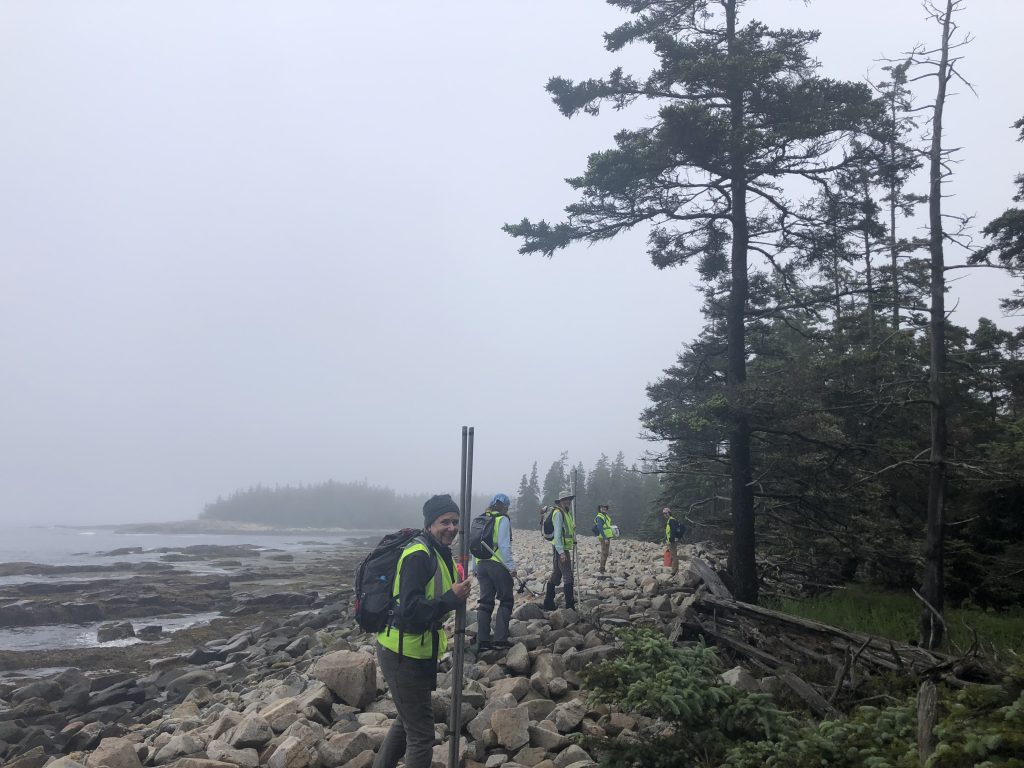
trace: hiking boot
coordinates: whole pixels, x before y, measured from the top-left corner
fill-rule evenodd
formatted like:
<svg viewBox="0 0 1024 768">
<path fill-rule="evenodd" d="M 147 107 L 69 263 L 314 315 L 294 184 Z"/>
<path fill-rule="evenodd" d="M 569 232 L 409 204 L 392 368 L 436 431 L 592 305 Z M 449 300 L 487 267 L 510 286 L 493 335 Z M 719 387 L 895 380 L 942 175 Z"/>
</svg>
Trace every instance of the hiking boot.
<svg viewBox="0 0 1024 768">
<path fill-rule="evenodd" d="M 494 641 L 490 644 L 492 648 L 501 650 L 505 650 L 510 649 L 515 644 L 507 640 L 501 641 Z"/>
<path fill-rule="evenodd" d="M 478 641 L 476 646 L 477 650 L 477 653 L 483 653 L 489 651 L 498 644 L 487 641 Z"/>
<path fill-rule="evenodd" d="M 556 609 L 555 596 L 556 585 L 549 583 L 546 586 L 546 590 L 545 599 L 542 605 L 543 610 L 551 611 Z"/>
<path fill-rule="evenodd" d="M 572 584 L 564 584 L 565 607 L 571 609 L 575 609 L 575 602 L 574 589 Z"/>
</svg>

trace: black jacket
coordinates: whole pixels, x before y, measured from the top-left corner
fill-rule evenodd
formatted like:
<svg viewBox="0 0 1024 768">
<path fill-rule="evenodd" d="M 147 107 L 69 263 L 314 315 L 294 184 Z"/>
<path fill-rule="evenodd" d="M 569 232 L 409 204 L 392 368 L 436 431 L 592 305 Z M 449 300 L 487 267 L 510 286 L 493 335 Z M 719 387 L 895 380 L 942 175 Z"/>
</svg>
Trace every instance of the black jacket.
<svg viewBox="0 0 1024 768">
<path fill-rule="evenodd" d="M 418 633 L 439 628 L 448 614 L 457 608 L 460 602 L 451 590 L 432 599 L 426 599 L 425 588 L 434 576 L 436 565 L 435 557 L 427 552 L 417 551 L 407 556 L 402 563 L 399 588 L 400 624 L 403 631 Z M 424 532 L 424 539 L 441 561 L 441 568 L 447 567 L 453 576 L 452 583 L 459 581 L 450 548 L 442 545 L 428 533 Z"/>
</svg>

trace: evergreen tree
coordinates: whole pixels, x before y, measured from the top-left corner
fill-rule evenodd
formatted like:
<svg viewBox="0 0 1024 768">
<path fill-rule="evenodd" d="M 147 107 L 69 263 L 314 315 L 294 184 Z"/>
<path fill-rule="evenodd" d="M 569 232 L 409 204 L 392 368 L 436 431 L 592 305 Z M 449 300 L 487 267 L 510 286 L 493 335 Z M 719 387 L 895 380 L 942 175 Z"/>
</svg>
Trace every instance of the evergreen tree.
<svg viewBox="0 0 1024 768">
<path fill-rule="evenodd" d="M 549 505 L 553 504 L 557 499 L 557 495 L 568 487 L 567 469 L 568 456 L 567 452 L 563 452 L 558 460 L 552 463 L 545 476 L 543 483 L 543 491 L 542 498 L 544 504 Z"/>
<path fill-rule="evenodd" d="M 746 409 L 747 347 L 746 323 L 751 304 L 750 253 L 764 250 L 762 242 L 800 216 L 784 197 L 778 182 L 791 174 L 813 182 L 823 182 L 832 163 L 824 162 L 871 111 L 867 87 L 818 77 L 807 47 L 818 39 L 817 33 L 789 29 L 773 30 L 756 20 L 740 26 L 741 0 L 609 0 L 610 4 L 633 14 L 634 18 L 606 35 L 607 49 L 617 52 L 631 43 L 652 44 L 659 63 L 646 79 L 637 79 L 616 68 L 607 79 L 578 82 L 552 77 L 547 88 L 564 115 L 597 114 L 604 103 L 620 108 L 643 98 L 656 102 L 659 114 L 654 126 L 618 132 L 615 148 L 591 155 L 584 175 L 568 180 L 582 198 L 568 207 L 568 220 L 555 226 L 526 219 L 504 229 L 524 241 L 520 252 L 548 254 L 574 243 L 601 241 L 640 224 L 651 226 L 649 255 L 660 269 L 698 258 L 704 279 L 717 284 L 726 304 L 726 397 L 730 427 L 728 438 L 732 535 L 730 566 L 740 600 L 757 600 L 750 416 Z"/>
<path fill-rule="evenodd" d="M 533 528 L 536 523 L 537 511 L 541 505 L 537 490 L 537 467 L 534 463 L 530 477 L 524 474 L 521 479 L 515 500 L 514 519 L 517 526 L 523 528 Z"/>
<path fill-rule="evenodd" d="M 993 254 L 1003 266 L 1015 269 L 1024 269 L 1024 208 L 1015 207 L 1008 209 L 985 226 L 982 233 L 992 241 L 971 257 L 971 263 L 989 262 Z M 1013 293 L 1013 297 L 1001 301 L 1004 311 L 1017 312 L 1024 308 L 1024 292 L 1017 288 Z M 1024 202 L 1024 172 L 1015 176 L 1016 193 L 1012 199 L 1016 202 Z M 1024 141 L 1024 116 L 1014 123 L 1013 127 L 1019 130 L 1018 141 Z"/>
</svg>

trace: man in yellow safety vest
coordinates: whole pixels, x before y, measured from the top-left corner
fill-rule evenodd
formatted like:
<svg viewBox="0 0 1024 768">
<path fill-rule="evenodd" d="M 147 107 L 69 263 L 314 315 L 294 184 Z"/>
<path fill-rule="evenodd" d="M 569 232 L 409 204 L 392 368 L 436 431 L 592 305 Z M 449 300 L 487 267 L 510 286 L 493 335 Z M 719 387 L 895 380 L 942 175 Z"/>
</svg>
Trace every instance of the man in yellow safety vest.
<svg viewBox="0 0 1024 768">
<path fill-rule="evenodd" d="M 546 586 L 546 594 L 543 606 L 544 610 L 554 610 L 556 606 L 555 601 L 555 592 L 559 583 L 563 583 L 566 608 L 575 608 L 574 581 L 572 554 L 575 543 L 575 522 L 569 511 L 574 495 L 568 491 L 561 491 L 551 514 L 551 520 L 553 528 L 552 545 L 553 560 L 552 571 Z"/>
</svg>

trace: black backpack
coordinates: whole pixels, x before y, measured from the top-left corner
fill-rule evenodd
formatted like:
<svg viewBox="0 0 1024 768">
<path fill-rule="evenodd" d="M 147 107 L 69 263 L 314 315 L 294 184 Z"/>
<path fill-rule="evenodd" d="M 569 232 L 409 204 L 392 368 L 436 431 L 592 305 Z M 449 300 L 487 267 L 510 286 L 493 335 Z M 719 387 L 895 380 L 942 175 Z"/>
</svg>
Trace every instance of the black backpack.
<svg viewBox="0 0 1024 768">
<path fill-rule="evenodd" d="M 555 507 L 551 506 L 547 510 L 543 519 L 542 526 L 542 534 L 544 538 L 550 541 L 554 539 L 554 535 L 553 514 Z"/>
<path fill-rule="evenodd" d="M 469 552 L 478 559 L 488 559 L 494 556 L 495 552 L 493 547 L 494 533 L 497 517 L 496 515 L 481 514 L 471 520 L 469 538 Z"/>
<path fill-rule="evenodd" d="M 406 528 L 385 536 L 369 555 L 359 564 L 355 576 L 355 601 L 353 615 L 358 625 L 367 632 L 381 632 L 393 623 L 396 601 L 393 595 L 393 588 L 399 560 L 405 547 L 422 534 L 422 530 Z"/>
</svg>

